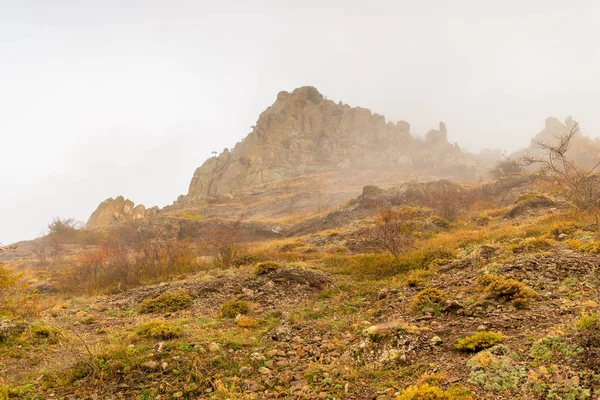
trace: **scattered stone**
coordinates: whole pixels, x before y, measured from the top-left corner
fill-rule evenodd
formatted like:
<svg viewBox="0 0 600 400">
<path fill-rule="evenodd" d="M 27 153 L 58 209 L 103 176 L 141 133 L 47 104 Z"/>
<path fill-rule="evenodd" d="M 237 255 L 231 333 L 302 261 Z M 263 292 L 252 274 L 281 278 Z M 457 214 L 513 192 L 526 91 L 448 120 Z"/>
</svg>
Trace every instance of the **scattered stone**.
<svg viewBox="0 0 600 400">
<path fill-rule="evenodd" d="M 270 375 L 272 371 L 269 368 L 265 367 L 260 367 L 258 370 L 258 372 L 264 375 Z"/>
<path fill-rule="evenodd" d="M 443 340 L 438 336 L 434 336 L 430 341 L 431 344 L 435 346 L 441 345 L 443 342 Z"/>
<path fill-rule="evenodd" d="M 143 363 L 142 366 L 147 369 L 152 370 L 158 369 L 159 365 L 156 361 L 150 361 Z"/>
</svg>

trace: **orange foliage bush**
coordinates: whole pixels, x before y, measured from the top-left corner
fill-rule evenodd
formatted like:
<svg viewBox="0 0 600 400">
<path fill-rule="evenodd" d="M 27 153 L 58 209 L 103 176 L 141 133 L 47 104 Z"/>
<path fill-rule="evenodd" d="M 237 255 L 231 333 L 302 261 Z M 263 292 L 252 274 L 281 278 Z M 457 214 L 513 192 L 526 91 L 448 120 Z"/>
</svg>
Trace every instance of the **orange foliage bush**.
<svg viewBox="0 0 600 400">
<path fill-rule="evenodd" d="M 170 276 L 191 271 L 198 266 L 195 260 L 194 250 L 189 242 L 181 241 L 166 227 L 149 225 L 143 226 L 131 224 L 123 227 L 113 232 L 96 248 L 85 252 L 76 257 L 73 263 L 55 272 L 55 278 L 61 291 L 73 293 L 78 292 L 92 293 L 123 290 L 150 281 L 155 281 Z"/>
</svg>

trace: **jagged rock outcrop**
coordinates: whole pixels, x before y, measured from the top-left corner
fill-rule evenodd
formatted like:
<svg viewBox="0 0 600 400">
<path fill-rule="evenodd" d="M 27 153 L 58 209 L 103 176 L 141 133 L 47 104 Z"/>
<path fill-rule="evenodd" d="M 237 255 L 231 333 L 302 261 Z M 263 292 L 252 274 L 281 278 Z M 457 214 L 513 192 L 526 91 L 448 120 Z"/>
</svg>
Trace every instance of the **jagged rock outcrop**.
<svg viewBox="0 0 600 400">
<path fill-rule="evenodd" d="M 86 224 L 87 228 L 92 229 L 107 227 L 115 224 L 137 220 L 145 218 L 149 218 L 156 215 L 159 211 L 158 207 L 147 209 L 142 204 L 136 205 L 131 200 L 126 199 L 122 196 L 119 196 L 114 199 L 110 198 L 102 202 L 92 214 Z"/>
<path fill-rule="evenodd" d="M 528 148 L 510 155 L 512 159 L 518 159 L 527 154 L 539 158 L 545 155 L 538 145 L 540 143 L 558 144 L 560 137 L 566 135 L 573 131 L 575 132 L 571 140 L 568 152 L 566 153 L 569 159 L 575 161 L 579 167 L 590 168 L 596 165 L 600 160 L 600 140 L 589 138 L 583 134 L 578 123 L 569 115 L 562 124 L 557 118 L 552 117 L 546 118 L 544 129 L 539 132 L 532 140 Z M 534 170 L 539 165 L 533 165 Z"/>
<path fill-rule="evenodd" d="M 424 169 L 439 168 L 446 164 L 454 166 L 469 163 L 468 159 L 458 146 L 448 143 L 446 126 L 442 121 L 438 130 L 429 131 L 424 141 L 411 136 L 409 123 L 402 121 L 394 123 L 367 109 L 334 102 L 326 99 L 314 87 L 301 87 L 290 93 L 284 91 L 279 93 L 275 102 L 261 114 L 252 132 L 232 150 L 225 149 L 221 155 L 209 159 L 195 172 L 187 195 L 177 201 L 188 204 L 214 197 L 233 194 L 248 187 L 284 178 L 313 172 L 361 169 L 365 170 L 386 168 L 407 169 Z"/>
</svg>

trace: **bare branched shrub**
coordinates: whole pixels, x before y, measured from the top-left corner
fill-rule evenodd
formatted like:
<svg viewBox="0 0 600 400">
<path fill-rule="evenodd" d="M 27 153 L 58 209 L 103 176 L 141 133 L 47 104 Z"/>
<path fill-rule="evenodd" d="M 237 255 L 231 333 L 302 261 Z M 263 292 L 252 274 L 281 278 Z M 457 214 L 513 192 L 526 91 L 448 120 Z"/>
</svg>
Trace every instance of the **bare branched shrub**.
<svg viewBox="0 0 600 400">
<path fill-rule="evenodd" d="M 398 210 L 379 207 L 377 209 L 379 213 L 375 219 L 375 226 L 363 229 L 360 233 L 360 237 L 365 244 L 377 248 L 384 249 L 390 252 L 397 262 L 401 254 L 409 250 L 414 243 L 415 239 L 416 226 L 413 222 L 414 212 L 411 208 L 405 208 Z"/>
<path fill-rule="evenodd" d="M 244 240 L 241 228 L 243 217 L 241 216 L 233 221 L 221 221 L 214 224 L 208 231 L 205 241 L 208 252 L 212 255 L 216 263 L 222 267 L 230 267 L 236 259 L 244 251 Z"/>
<path fill-rule="evenodd" d="M 74 233 L 78 228 L 79 222 L 73 218 L 65 218 L 55 217 L 48 225 L 48 235 L 62 235 L 67 236 Z"/>
<path fill-rule="evenodd" d="M 79 292 L 96 293 L 106 291 L 121 291 L 148 281 L 154 281 L 193 270 L 197 265 L 195 258 L 195 251 L 189 242 L 178 240 L 177 235 L 173 227 L 157 224 L 130 223 L 122 226 L 110 232 L 100 245 L 90 250 L 78 254 L 70 265 L 54 270 L 55 278 L 61 290 L 67 292 Z"/>
<path fill-rule="evenodd" d="M 576 125 L 567 133 L 562 135 L 556 136 L 557 143 L 553 144 L 548 142 L 538 141 L 533 142 L 540 148 L 542 154 L 539 156 L 535 156 L 530 153 L 523 157 L 522 162 L 525 165 L 540 165 L 542 177 L 558 185 L 562 190 L 564 196 L 568 204 L 584 212 L 588 212 L 598 205 L 600 198 L 600 182 L 598 172 L 600 161 L 590 168 L 583 168 L 577 165 L 574 161 L 569 159 L 567 153 L 569 149 L 573 138 L 579 131 L 578 125 Z"/>
<path fill-rule="evenodd" d="M 493 178 L 498 179 L 508 176 L 522 173 L 523 169 L 521 163 L 516 159 L 512 159 L 504 154 L 502 160 L 498 161 L 493 168 L 489 171 Z"/>
<path fill-rule="evenodd" d="M 43 267 L 47 266 L 48 252 L 49 252 L 47 243 L 42 241 L 36 241 L 33 245 L 32 252 L 36 257 L 38 261 L 39 266 Z"/>
<path fill-rule="evenodd" d="M 11 307 L 10 293 L 15 286 L 17 281 L 17 277 L 9 271 L 3 267 L 0 262 L 0 316 L 7 314 Z"/>
<path fill-rule="evenodd" d="M 0 262 L 0 316 L 24 315 L 30 315 L 35 313 L 37 295 L 28 292 L 28 285 L 22 281 L 22 274 L 13 273 L 4 267 L 2 262 Z M 0 254 L 15 250 L 16 246 L 4 246 L 0 245 Z"/>
<path fill-rule="evenodd" d="M 437 182 L 433 182 L 428 185 L 423 197 L 423 204 L 434 209 L 437 214 L 443 218 L 451 221 L 456 219 L 465 205 L 467 198 L 467 193 L 461 187 L 446 180 L 442 180 Z"/>
<path fill-rule="evenodd" d="M 61 242 L 61 241 L 56 238 L 51 238 L 49 245 L 49 251 L 50 261 L 52 266 L 56 266 L 60 262 L 61 262 L 63 257 L 66 253 L 65 246 Z"/>
</svg>

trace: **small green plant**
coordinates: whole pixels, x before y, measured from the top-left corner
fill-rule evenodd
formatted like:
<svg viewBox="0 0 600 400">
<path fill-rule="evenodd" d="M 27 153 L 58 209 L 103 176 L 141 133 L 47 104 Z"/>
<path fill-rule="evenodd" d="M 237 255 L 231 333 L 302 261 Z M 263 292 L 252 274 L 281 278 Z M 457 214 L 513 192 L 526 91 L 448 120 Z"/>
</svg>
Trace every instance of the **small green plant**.
<svg viewBox="0 0 600 400">
<path fill-rule="evenodd" d="M 167 340 L 177 338 L 183 336 L 180 328 L 163 321 L 150 321 L 143 324 L 136 330 L 136 334 L 142 337 L 154 338 L 155 339 Z"/>
<path fill-rule="evenodd" d="M 0 385 L 0 400 L 8 400 L 9 398 L 9 393 L 10 391 L 8 386 Z"/>
<path fill-rule="evenodd" d="M 574 338 L 574 340 L 580 350 L 581 361 L 591 370 L 600 370 L 600 317 L 596 314 L 584 314 L 575 324 L 576 332 Z"/>
<path fill-rule="evenodd" d="M 501 343 L 503 339 L 503 334 L 496 332 L 492 332 L 485 331 L 481 332 L 478 332 L 472 335 L 463 338 L 458 340 L 454 345 L 455 349 L 465 352 L 477 352 L 494 346 L 499 343 Z"/>
<path fill-rule="evenodd" d="M 585 314 L 580 317 L 576 323 L 576 326 L 579 331 L 584 331 L 594 329 L 600 329 L 600 317 L 595 314 Z"/>
<path fill-rule="evenodd" d="M 266 261 L 264 262 L 258 263 L 255 268 L 255 271 L 256 275 L 264 275 L 277 270 L 281 268 L 281 266 L 279 263 L 272 261 Z"/>
<path fill-rule="evenodd" d="M 549 400 L 586 400 L 591 398 L 591 392 L 589 389 L 583 388 L 579 386 L 573 386 L 557 384 L 554 384 L 549 390 L 545 398 Z"/>
<path fill-rule="evenodd" d="M 178 349 L 181 351 L 185 353 L 196 353 L 200 351 L 195 347 L 192 345 L 185 343 L 181 343 L 183 344 L 180 344 Z"/>
<path fill-rule="evenodd" d="M 139 392 L 137 396 L 137 400 L 152 400 L 160 397 L 159 396 L 158 393 L 153 389 L 146 388 Z"/>
<path fill-rule="evenodd" d="M 467 366 L 471 368 L 472 370 L 469 376 L 469 383 L 480 386 L 487 390 L 502 392 L 509 391 L 514 392 L 520 388 L 522 379 L 525 375 L 525 371 L 523 368 L 516 366 L 511 357 L 507 355 L 496 355 L 491 353 L 496 353 L 493 348 L 488 351 L 484 351 L 476 355 L 467 362 Z M 481 362 L 482 357 L 479 355 L 486 352 L 485 362 Z"/>
<path fill-rule="evenodd" d="M 177 291 L 165 293 L 154 298 L 146 299 L 140 303 L 139 310 L 140 313 L 158 313 L 175 312 L 190 307 L 192 303 L 192 299 L 188 292 L 183 290 L 179 290 Z"/>
<path fill-rule="evenodd" d="M 82 325 L 91 325 L 95 323 L 96 321 L 96 320 L 93 316 L 89 316 L 80 321 Z"/>
<path fill-rule="evenodd" d="M 41 339 L 47 339 L 53 342 L 57 342 L 60 335 L 60 331 L 55 328 L 42 325 L 32 325 L 29 329 L 27 333 L 34 338 Z"/>
<path fill-rule="evenodd" d="M 249 304 L 245 301 L 241 300 L 229 300 L 222 304 L 220 308 L 220 313 L 223 318 L 235 318 L 238 314 L 245 315 L 250 312 L 250 308 Z"/>
<path fill-rule="evenodd" d="M 531 356 L 536 364 L 543 362 L 547 363 L 551 361 L 554 357 L 562 355 L 574 355 L 581 351 L 581 350 L 558 337 L 554 336 L 546 336 L 534 342 L 529 351 L 529 356 Z"/>
</svg>

